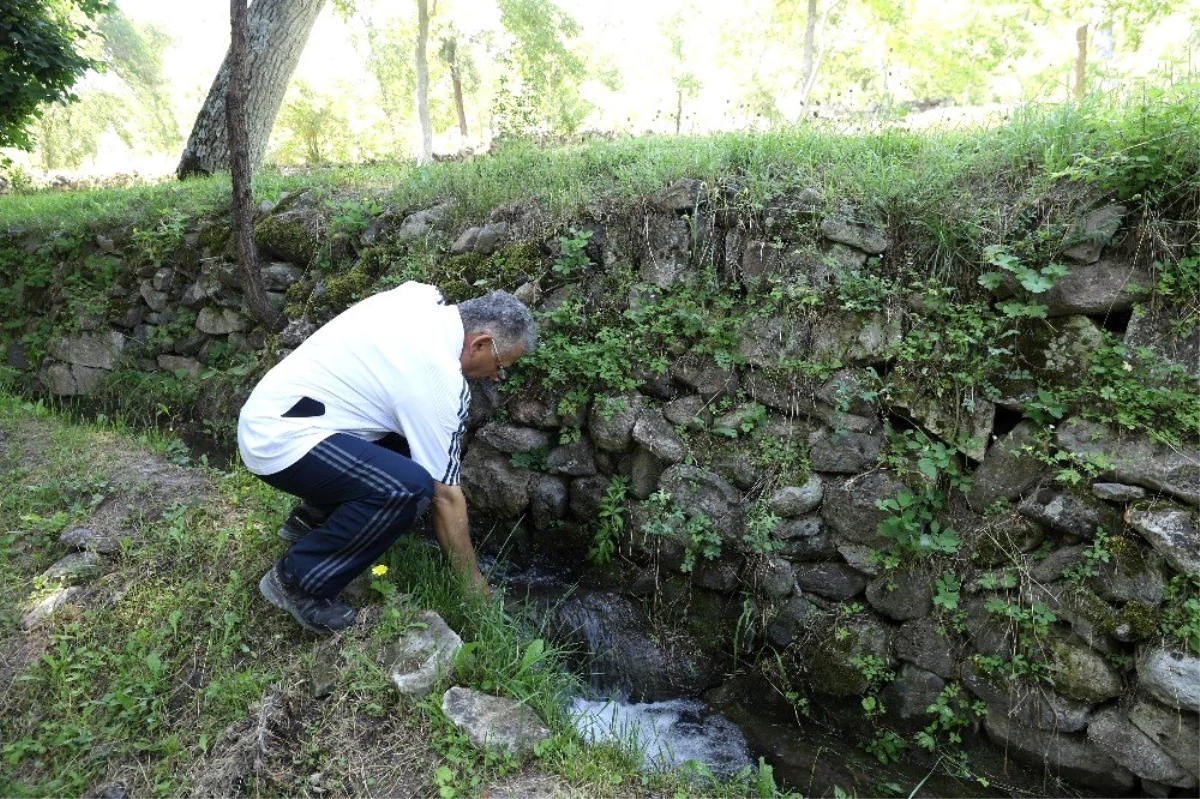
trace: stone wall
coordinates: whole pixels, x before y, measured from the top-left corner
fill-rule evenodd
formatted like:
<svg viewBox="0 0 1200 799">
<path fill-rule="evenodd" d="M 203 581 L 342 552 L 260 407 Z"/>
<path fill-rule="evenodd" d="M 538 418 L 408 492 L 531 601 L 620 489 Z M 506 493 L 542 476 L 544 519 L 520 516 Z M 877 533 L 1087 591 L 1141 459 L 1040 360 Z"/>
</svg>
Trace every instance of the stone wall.
<svg viewBox="0 0 1200 799">
<path fill-rule="evenodd" d="M 1200 658 L 1159 630 L 1176 576 L 1200 573 L 1200 446 L 1173 446 L 1077 417 L 1043 425 L 1021 415 L 1037 384 L 1026 374 L 989 396 L 940 396 L 916 375 L 889 368 L 921 301 L 896 297 L 869 311 L 826 307 L 805 313 L 759 311 L 742 319 L 734 359 L 681 349 L 663 372 L 644 375 L 637 388 L 595 396 L 583 407 L 562 407 L 558 397 L 533 386 L 510 393 L 478 385 L 462 475 L 476 518 L 512 521 L 526 546 L 584 568 L 607 492 L 620 477 L 627 511 L 614 543 L 617 567 L 593 568 L 591 579 L 620 595 L 685 595 L 693 612 L 668 643 L 650 634 L 626 637 L 660 678 L 675 661 L 668 689 L 698 694 L 719 682 L 718 651 L 732 652 L 734 635 L 757 634 L 754 644 L 785 653 L 791 679 L 817 696 L 841 698 L 878 695 L 897 730 L 921 729 L 931 720 L 926 709 L 954 685 L 987 705 L 982 730 L 1015 758 L 1101 792 L 1158 794 L 1197 788 Z M 540 310 L 602 291 L 605 270 L 631 269 L 637 282 L 612 303 L 629 310 L 660 291 L 695 282 L 708 266 L 731 292 L 751 293 L 783 283 L 830 291 L 879 267 L 892 255 L 892 232 L 811 191 L 750 218 L 721 202 L 722 192 L 685 179 L 622 215 L 596 215 L 580 221 L 596 271 L 547 291 L 533 270 L 513 276 L 516 293 Z M 108 318 L 82 320 L 72 334 L 52 336 L 41 364 L 25 364 L 20 344 L 9 342 L 9 365 L 36 370 L 50 394 L 87 395 L 119 362 L 193 378 L 220 355 L 257 352 L 269 342 L 248 317 L 225 240 L 201 223 L 166 264 L 144 265 L 111 288 Z M 1198 375 L 1196 325 L 1183 337 L 1171 323 L 1185 312 L 1148 296 L 1152 273 L 1117 244 L 1132 222 L 1123 207 L 1102 204 L 1078 219 L 1062 250 L 1068 271 L 1045 295 L 1046 320 L 1021 347 L 1036 376 L 1072 380 L 1117 317 L 1130 347 L 1144 347 Z M 319 308 L 335 280 L 310 268 L 322 246 L 341 247 L 362 265 L 372 247 L 416 242 L 451 259 L 531 245 L 546 267 L 558 243 L 523 209 L 500 209 L 478 224 L 452 228 L 450 205 L 379 217 L 353 241 L 327 241 L 320 209 L 299 196 L 261 210 L 258 226 L 267 288 L 281 304 L 300 295 Z M 970 475 L 969 489 L 948 492 L 921 522 L 927 530 L 953 528 L 959 541 L 952 549 L 899 552 L 888 519 L 947 474 Z M 957 466 L 935 470 L 898 451 L 887 430 L 917 430 Z M 1099 466 L 1073 486 L 1062 483 L 1041 453 L 1061 453 Z M 323 321 L 301 313 L 274 343 L 285 354 Z M 801 362 L 841 364 L 826 373 L 789 368 Z M 100 235 L 95 248 L 121 258 L 119 247 Z M 1002 283 L 997 300 L 1020 290 Z M 671 658 L 644 654 L 667 647 Z"/>
</svg>

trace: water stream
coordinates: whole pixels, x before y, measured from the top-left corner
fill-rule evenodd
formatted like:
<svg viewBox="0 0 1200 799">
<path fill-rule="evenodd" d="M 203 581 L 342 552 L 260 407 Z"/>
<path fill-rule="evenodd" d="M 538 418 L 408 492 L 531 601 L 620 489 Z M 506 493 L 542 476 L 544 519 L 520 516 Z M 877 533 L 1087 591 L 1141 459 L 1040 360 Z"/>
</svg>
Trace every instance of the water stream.
<svg viewBox="0 0 1200 799">
<path fill-rule="evenodd" d="M 521 567 L 505 562 L 491 575 L 512 596 L 526 597 L 544 612 L 547 630 L 557 643 L 576 653 L 575 667 L 588 682 L 589 694 L 575 699 L 570 709 L 582 737 L 595 742 L 619 741 L 642 753 L 646 771 L 698 762 L 716 777 L 727 777 L 762 759 L 771 766 L 777 786 L 809 796 L 832 796 L 839 790 L 850 796 L 955 796 L 1074 795 L 1068 786 L 1046 784 L 1040 776 L 1015 768 L 1000 752 L 984 744 L 970 747 L 970 761 L 976 773 L 993 776 L 986 783 L 976 778 L 951 776 L 935 759 L 883 764 L 863 750 L 854 734 L 836 725 L 779 713 L 765 695 L 771 690 L 760 685 L 749 688 L 760 695 L 747 697 L 746 691 L 717 689 L 698 696 L 675 688 L 696 671 L 672 660 L 636 603 L 617 592 L 584 588 L 562 573 L 536 564 Z M 848 713 L 858 708 L 858 700 L 832 700 L 845 703 Z"/>
</svg>

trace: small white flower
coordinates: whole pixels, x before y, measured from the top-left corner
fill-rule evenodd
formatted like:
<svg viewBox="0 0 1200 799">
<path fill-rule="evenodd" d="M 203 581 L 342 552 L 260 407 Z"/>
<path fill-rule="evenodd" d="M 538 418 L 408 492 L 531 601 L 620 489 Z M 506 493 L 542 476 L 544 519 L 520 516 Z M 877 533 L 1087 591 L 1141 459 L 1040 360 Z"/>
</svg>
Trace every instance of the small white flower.
<svg viewBox="0 0 1200 799">
<path fill-rule="evenodd" d="M 1124 371 L 1129 372 L 1133 371 L 1133 366 L 1128 362 L 1124 362 L 1122 367 Z"/>
</svg>

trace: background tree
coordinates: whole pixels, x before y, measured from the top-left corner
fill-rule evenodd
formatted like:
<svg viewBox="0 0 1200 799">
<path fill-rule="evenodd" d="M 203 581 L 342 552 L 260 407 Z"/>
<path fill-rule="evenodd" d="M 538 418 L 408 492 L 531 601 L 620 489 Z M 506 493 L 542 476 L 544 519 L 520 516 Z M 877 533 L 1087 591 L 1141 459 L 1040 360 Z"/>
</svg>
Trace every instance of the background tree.
<svg viewBox="0 0 1200 799">
<path fill-rule="evenodd" d="M 702 85 L 693 68 L 686 33 L 686 22 L 695 17 L 699 10 L 690 5 L 663 21 L 662 29 L 668 44 L 671 57 L 671 83 L 675 93 L 675 132 L 677 136 L 681 133 L 684 101 L 694 99 L 699 93 Z"/>
<path fill-rule="evenodd" d="M 251 192 L 252 167 L 250 160 L 248 128 L 246 120 L 245 97 L 248 83 L 246 69 L 248 32 L 246 0 L 231 0 L 231 43 L 226 61 L 228 67 L 226 108 L 227 138 L 230 161 L 232 189 L 232 213 L 233 229 L 244 294 L 251 313 L 270 332 L 279 332 L 286 324 L 286 318 L 272 306 L 266 296 L 259 267 L 253 227 L 253 206 Z"/>
<path fill-rule="evenodd" d="M 420 147 L 417 160 L 419 164 L 426 164 L 432 160 L 433 134 L 429 108 L 429 64 L 427 52 L 430 18 L 428 0 L 417 0 L 418 18 L 418 27 L 415 50 L 416 86 L 416 102 L 420 133 Z"/>
<path fill-rule="evenodd" d="M 341 97 L 351 95 L 354 88 L 347 86 L 334 95 L 318 93 L 306 81 L 293 81 L 279 115 L 273 133 L 272 160 L 283 163 L 301 163 L 309 165 L 333 162 L 345 162 L 353 154 L 352 137 L 348 136 L 349 123 Z"/>
<path fill-rule="evenodd" d="M 499 133 L 523 133 L 541 129 L 571 133 L 581 125 L 592 107 L 580 93 L 580 86 L 588 73 L 586 62 L 575 50 L 573 44 L 580 31 L 578 23 L 550 0 L 499 0 L 501 24 L 512 43 L 498 54 L 499 84 L 493 110 Z"/>
<path fill-rule="evenodd" d="M 469 135 L 463 93 L 462 66 L 460 60 L 458 41 L 458 35 L 451 24 L 448 34 L 442 37 L 438 55 L 446 65 L 450 72 L 456 114 L 461 137 L 465 140 Z"/>
<path fill-rule="evenodd" d="M 40 115 L 43 103 L 73 99 L 70 88 L 90 68 L 98 68 L 100 63 L 80 52 L 80 45 L 94 32 L 90 22 L 113 7 L 111 0 L 22 0 L 0 4 L 0 147 L 15 147 L 28 150 L 32 145 L 28 124 Z"/>
<path fill-rule="evenodd" d="M 248 156 L 252 167 L 261 163 L 267 148 L 271 130 L 286 92 L 289 82 L 313 25 L 326 0 L 255 0 L 248 13 L 248 83 L 245 96 Z M 232 50 L 220 67 L 196 120 L 176 171 L 178 178 L 210 174 L 230 167 L 230 150 L 225 110 Z"/>
</svg>

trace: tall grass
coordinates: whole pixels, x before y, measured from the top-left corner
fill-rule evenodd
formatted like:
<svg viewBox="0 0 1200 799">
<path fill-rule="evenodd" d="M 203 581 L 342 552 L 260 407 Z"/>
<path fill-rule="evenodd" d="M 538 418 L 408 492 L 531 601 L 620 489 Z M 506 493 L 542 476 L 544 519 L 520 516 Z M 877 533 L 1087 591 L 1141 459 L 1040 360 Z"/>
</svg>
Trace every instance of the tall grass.
<svg viewBox="0 0 1200 799">
<path fill-rule="evenodd" d="M 312 186 L 330 195 L 371 197 L 403 210 L 454 198 L 462 215 L 479 217 L 507 203 L 540 203 L 556 220 L 568 218 L 597 199 L 629 200 L 644 197 L 682 177 L 739 185 L 745 203 L 762 204 L 804 187 L 821 188 L 830 202 L 852 200 L 880 212 L 935 206 L 970 187 L 977 205 L 989 186 L 1038 190 L 1077 163 L 1080 156 L 1135 149 L 1146 137 L 1168 138 L 1173 151 L 1182 157 L 1200 150 L 1199 83 L 1190 80 L 1164 88 L 1093 97 L 1083 104 L 1022 106 L 996 126 L 915 132 L 882 121 L 874 127 L 816 121 L 765 132 L 725 133 L 702 136 L 628 135 L 553 146 L 518 140 L 498 145 L 492 155 L 419 167 L 411 163 L 323 168 L 290 175 L 264 168 L 255 177 L 255 199 L 277 199 L 284 191 Z M 198 216 L 228 203 L 228 177 L 221 176 L 143 188 L 0 196 L 0 228 L 101 230 L 173 210 Z"/>
</svg>

